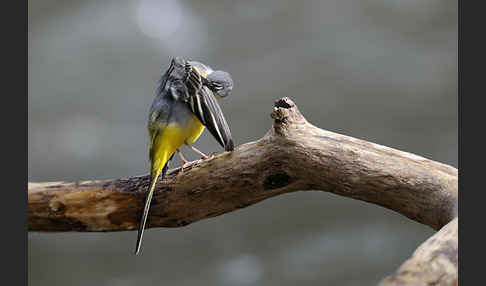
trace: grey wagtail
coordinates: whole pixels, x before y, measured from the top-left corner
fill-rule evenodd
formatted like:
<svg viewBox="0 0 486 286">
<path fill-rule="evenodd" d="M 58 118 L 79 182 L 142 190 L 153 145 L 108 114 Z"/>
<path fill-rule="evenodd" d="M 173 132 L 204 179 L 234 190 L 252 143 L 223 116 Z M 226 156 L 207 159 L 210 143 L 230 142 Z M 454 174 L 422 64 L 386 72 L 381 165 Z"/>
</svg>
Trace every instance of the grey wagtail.
<svg viewBox="0 0 486 286">
<path fill-rule="evenodd" d="M 206 155 L 191 145 L 192 142 L 196 141 L 206 127 L 226 151 L 232 151 L 234 147 L 231 133 L 217 100 L 230 94 L 233 87 L 233 80 L 227 72 L 214 70 L 208 66 L 196 61 L 187 61 L 181 57 L 174 57 L 168 69 L 162 76 L 153 102 L 149 112 L 148 129 L 150 144 L 149 156 L 150 164 L 150 179 L 149 188 L 138 232 L 135 254 L 139 253 L 149 210 L 155 187 L 158 177 L 163 178 L 168 168 L 168 163 L 177 150 L 184 164 L 182 168 L 188 163 L 181 154 L 179 149 L 182 145 L 186 145 L 206 159 Z"/>
</svg>

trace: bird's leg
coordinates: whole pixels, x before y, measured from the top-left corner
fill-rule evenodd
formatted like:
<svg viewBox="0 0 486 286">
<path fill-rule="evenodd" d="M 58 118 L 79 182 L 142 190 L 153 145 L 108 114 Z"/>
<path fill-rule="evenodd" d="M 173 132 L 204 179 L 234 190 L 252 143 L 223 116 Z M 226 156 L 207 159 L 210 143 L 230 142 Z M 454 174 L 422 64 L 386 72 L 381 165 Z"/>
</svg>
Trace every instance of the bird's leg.
<svg viewBox="0 0 486 286">
<path fill-rule="evenodd" d="M 184 164 L 188 163 L 188 162 L 184 157 L 182 154 L 182 152 L 178 149 L 176 150 L 178 155 Z"/>
<path fill-rule="evenodd" d="M 215 155 L 212 154 L 210 157 L 209 155 L 209 157 L 202 152 L 200 151 L 190 144 L 188 144 L 186 145 L 192 149 L 192 150 L 200 155 L 203 160 L 206 160 Z"/>
<path fill-rule="evenodd" d="M 175 150 L 177 151 L 178 155 L 182 161 L 183 163 L 183 165 L 181 167 L 181 172 L 183 172 L 183 169 L 186 167 L 191 165 L 197 161 L 191 161 L 191 162 L 186 160 L 182 154 L 182 153 L 179 149 Z"/>
</svg>

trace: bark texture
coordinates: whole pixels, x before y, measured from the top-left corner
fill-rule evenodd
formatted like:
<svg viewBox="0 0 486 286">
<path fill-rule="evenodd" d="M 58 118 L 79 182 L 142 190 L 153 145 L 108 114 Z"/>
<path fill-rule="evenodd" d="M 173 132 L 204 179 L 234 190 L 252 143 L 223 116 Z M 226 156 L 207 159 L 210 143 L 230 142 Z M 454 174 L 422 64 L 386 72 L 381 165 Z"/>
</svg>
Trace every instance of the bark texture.
<svg viewBox="0 0 486 286">
<path fill-rule="evenodd" d="M 293 102 L 286 97 L 276 102 L 271 115 L 274 120 L 273 126 L 262 139 L 238 146 L 233 152 L 225 152 L 210 159 L 185 168 L 183 172 L 178 169 L 169 171 L 166 177 L 158 182 L 153 200 L 147 227 L 180 227 L 202 219 L 217 216 L 287 192 L 311 190 L 321 190 L 373 203 L 396 211 L 418 222 L 438 230 L 448 225 L 431 238 L 435 238 L 433 243 L 425 242 L 397 272 L 383 281 L 383 285 L 404 285 L 399 278 L 410 274 L 408 267 L 420 272 L 421 267 L 434 259 L 440 265 L 447 265 L 439 258 L 432 258 L 425 250 L 444 247 L 457 255 L 457 219 L 453 221 L 457 214 L 458 186 L 458 172 L 455 168 L 422 157 L 358 139 L 320 129 L 307 122 Z M 137 229 L 149 180 L 147 175 L 120 179 L 74 182 L 29 183 L 28 205 L 29 215 L 29 231 L 116 231 Z M 448 267 L 439 267 L 444 275 L 453 275 L 457 282 L 457 258 L 454 273 L 450 272 Z M 443 275 L 440 281 L 453 281 Z"/>
<path fill-rule="evenodd" d="M 383 280 L 379 286 L 396 285 L 415 285 L 419 286 L 440 285 L 458 285 L 458 219 L 457 217 L 426 241 L 413 253 L 412 257 L 402 264 L 402 266 L 394 273 Z"/>
</svg>

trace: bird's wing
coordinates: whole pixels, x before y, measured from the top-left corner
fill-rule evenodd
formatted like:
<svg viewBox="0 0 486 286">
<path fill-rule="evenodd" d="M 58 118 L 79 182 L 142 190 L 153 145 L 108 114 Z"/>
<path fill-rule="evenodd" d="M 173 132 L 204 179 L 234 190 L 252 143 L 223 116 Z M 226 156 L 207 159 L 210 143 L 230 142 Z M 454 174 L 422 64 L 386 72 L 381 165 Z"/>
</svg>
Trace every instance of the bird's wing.
<svg viewBox="0 0 486 286">
<path fill-rule="evenodd" d="M 186 88 L 185 96 L 183 96 L 184 100 L 188 105 L 190 109 L 223 147 L 227 151 L 231 151 L 234 149 L 234 145 L 229 127 L 225 119 L 221 109 L 212 91 L 204 84 L 204 80 L 197 71 L 195 71 L 189 63 L 185 67 L 185 71 L 184 84 Z"/>
</svg>

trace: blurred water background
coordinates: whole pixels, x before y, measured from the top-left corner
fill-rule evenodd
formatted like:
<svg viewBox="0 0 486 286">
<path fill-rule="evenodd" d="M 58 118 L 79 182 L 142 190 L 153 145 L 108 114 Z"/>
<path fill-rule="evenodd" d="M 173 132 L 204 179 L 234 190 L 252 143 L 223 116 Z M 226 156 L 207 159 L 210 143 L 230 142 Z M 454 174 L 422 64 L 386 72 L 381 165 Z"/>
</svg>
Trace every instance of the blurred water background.
<svg viewBox="0 0 486 286">
<path fill-rule="evenodd" d="M 259 138 L 271 127 L 270 113 L 275 100 L 284 96 L 291 97 L 309 121 L 319 127 L 413 153 L 458 167 L 457 68 L 457 1 L 442 0 L 290 1 L 178 1 L 174 0 L 104 1 L 29 0 L 28 41 L 29 76 L 28 181 L 103 179 L 145 174 L 148 168 L 146 124 L 148 109 L 153 99 L 157 81 L 173 56 L 179 55 L 198 60 L 231 73 L 235 82 L 234 93 L 220 102 L 238 145 Z M 132 255 L 137 232 L 95 233 L 28 233 L 28 263 L 29 285 L 237 285 L 372 285 L 397 268 L 433 231 L 387 209 L 323 192 L 303 192 L 279 196 L 244 209 L 177 229 L 148 229 L 140 257 Z M 222 151 L 206 131 L 195 145 L 205 152 Z M 190 160 L 197 157 L 184 149 Z"/>
</svg>

